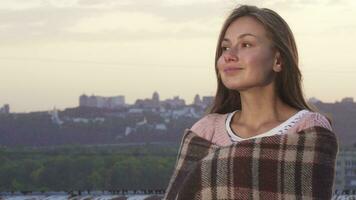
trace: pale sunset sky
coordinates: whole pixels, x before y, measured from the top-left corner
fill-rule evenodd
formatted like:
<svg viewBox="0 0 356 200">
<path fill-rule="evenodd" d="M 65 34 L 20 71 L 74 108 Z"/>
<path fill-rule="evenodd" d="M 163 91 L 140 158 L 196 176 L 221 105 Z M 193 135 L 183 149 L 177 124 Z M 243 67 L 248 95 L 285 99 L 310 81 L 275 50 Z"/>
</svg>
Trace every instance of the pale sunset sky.
<svg viewBox="0 0 356 200">
<path fill-rule="evenodd" d="M 214 96 L 216 89 L 216 83 L 213 63 L 218 34 L 225 18 L 237 4 L 249 4 L 272 9 L 281 15 L 290 26 L 296 39 L 300 57 L 300 68 L 302 72 L 304 92 L 307 98 L 315 97 L 325 102 L 334 102 L 346 97 L 356 98 L 356 0 L 279 0 L 257 1 L 205 0 L 0 0 L 0 107 L 6 103 L 10 104 L 11 112 L 24 112 L 49 110 L 55 107 L 59 109 L 78 106 L 78 98 L 81 94 L 105 96 L 125 95 L 126 103 L 132 104 L 138 98 L 151 98 L 153 92 L 158 90 L 161 100 L 179 95 L 190 105 L 196 93 L 202 96 Z"/>
</svg>

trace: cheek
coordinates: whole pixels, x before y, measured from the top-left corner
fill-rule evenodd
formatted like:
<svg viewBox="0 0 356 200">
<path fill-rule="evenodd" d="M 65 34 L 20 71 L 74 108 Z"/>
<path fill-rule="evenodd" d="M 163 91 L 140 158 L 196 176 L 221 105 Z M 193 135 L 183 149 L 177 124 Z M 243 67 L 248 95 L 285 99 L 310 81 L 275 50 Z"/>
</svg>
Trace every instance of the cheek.
<svg viewBox="0 0 356 200">
<path fill-rule="evenodd" d="M 249 77 L 253 77 L 254 80 L 259 82 L 263 82 L 263 84 L 268 83 L 273 79 L 273 59 L 272 55 L 268 52 L 260 53 L 262 52 L 251 53 L 245 57 L 246 64 L 248 69 L 247 70 L 246 76 Z"/>
<path fill-rule="evenodd" d="M 245 60 L 247 65 L 248 64 L 251 69 L 255 70 L 264 71 L 268 71 L 272 70 L 273 66 L 273 57 L 270 52 L 258 51 L 256 52 L 250 53 L 245 55 Z"/>
<path fill-rule="evenodd" d="M 224 64 L 223 58 L 224 57 L 220 56 L 217 61 L 217 67 L 220 72 L 222 68 L 223 63 Z"/>
</svg>

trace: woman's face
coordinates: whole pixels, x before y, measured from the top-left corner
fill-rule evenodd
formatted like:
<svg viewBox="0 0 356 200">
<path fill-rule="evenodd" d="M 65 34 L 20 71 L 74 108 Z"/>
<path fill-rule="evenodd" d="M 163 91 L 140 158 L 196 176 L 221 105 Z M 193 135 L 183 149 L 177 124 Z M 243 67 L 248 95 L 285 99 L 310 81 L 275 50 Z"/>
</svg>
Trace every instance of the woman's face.
<svg viewBox="0 0 356 200">
<path fill-rule="evenodd" d="M 217 64 L 218 70 L 223 83 L 227 88 L 240 91 L 255 87 L 262 87 L 272 83 L 277 72 L 281 70 L 280 66 L 279 55 L 272 47 L 272 41 L 267 37 L 267 33 L 262 24 L 252 17 L 245 16 L 237 19 L 233 22 L 230 25 L 227 29 L 223 40 L 221 44 L 222 54 L 219 58 Z"/>
</svg>

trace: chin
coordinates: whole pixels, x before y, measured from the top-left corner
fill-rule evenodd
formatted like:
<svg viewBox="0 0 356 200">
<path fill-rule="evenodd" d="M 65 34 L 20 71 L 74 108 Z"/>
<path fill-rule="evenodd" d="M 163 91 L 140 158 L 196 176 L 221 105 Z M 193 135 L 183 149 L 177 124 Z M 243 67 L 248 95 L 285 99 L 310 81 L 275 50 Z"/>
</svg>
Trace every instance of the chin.
<svg viewBox="0 0 356 200">
<path fill-rule="evenodd" d="M 224 83 L 224 86 L 229 89 L 232 90 L 237 90 L 238 91 L 243 89 L 244 88 L 240 85 L 242 84 L 230 83 Z"/>
<path fill-rule="evenodd" d="M 234 80 L 236 81 L 230 80 L 223 80 L 222 82 L 224 86 L 230 90 L 241 91 L 243 91 L 251 87 L 251 85 L 247 85 L 238 81 Z"/>
<path fill-rule="evenodd" d="M 229 89 L 235 85 L 237 84 L 233 83 L 233 81 L 225 79 L 222 79 L 222 82 L 225 87 Z"/>
</svg>

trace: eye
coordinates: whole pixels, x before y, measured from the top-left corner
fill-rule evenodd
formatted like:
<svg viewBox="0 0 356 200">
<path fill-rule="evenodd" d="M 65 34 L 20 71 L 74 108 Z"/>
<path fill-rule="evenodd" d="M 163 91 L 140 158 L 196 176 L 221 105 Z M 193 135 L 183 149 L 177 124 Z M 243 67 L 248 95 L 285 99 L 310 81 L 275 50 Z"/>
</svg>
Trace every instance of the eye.
<svg viewBox="0 0 356 200">
<path fill-rule="evenodd" d="M 225 46 L 221 47 L 221 51 L 223 51 L 223 52 L 229 49 L 229 47 L 223 47 Z"/>
<path fill-rule="evenodd" d="M 251 44 L 249 43 L 242 43 L 241 46 L 244 47 L 248 47 L 246 48 L 251 47 Z"/>
</svg>

